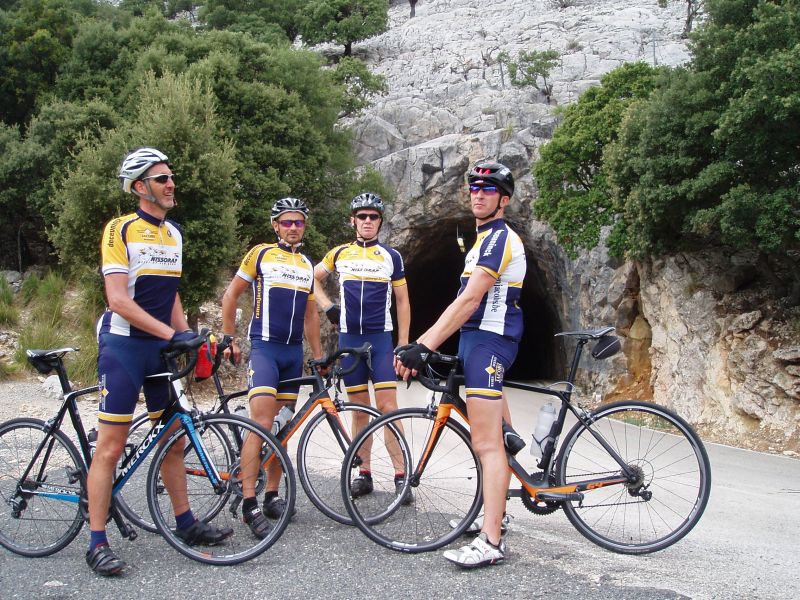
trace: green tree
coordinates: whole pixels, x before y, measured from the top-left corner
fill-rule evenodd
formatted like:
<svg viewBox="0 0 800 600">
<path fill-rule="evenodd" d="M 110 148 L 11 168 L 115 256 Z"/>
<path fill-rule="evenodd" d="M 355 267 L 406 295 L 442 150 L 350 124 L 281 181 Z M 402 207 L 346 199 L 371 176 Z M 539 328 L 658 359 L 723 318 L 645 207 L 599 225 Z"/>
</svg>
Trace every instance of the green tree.
<svg viewBox="0 0 800 600">
<path fill-rule="evenodd" d="M 550 223 L 558 235 L 560 242 L 573 257 L 580 248 L 593 248 L 598 242 L 602 227 L 613 224 L 614 218 L 603 163 L 604 148 L 616 138 L 624 112 L 635 101 L 647 98 L 655 87 L 658 70 L 643 63 L 625 64 L 601 78 L 601 84 L 586 91 L 577 102 L 562 111 L 563 119 L 550 142 L 541 148 L 541 158 L 534 164 L 534 174 L 539 190 L 539 197 L 533 206 L 537 217 Z"/>
<path fill-rule="evenodd" d="M 311 44 L 329 42 L 344 45 L 344 56 L 351 56 L 353 43 L 382 33 L 388 29 L 388 0 L 308 0 L 303 10 L 300 27 L 305 42 Z"/>
<path fill-rule="evenodd" d="M 52 88 L 59 69 L 69 56 L 71 42 L 81 15 L 91 14 L 94 6 L 92 0 L 23 0 L 0 12 L 0 119 L 7 124 L 19 124 L 24 126 L 36 107 L 39 96 Z"/>
<path fill-rule="evenodd" d="M 560 57 L 559 51 L 553 49 L 542 51 L 521 51 L 513 60 L 508 53 L 504 51 L 500 53 L 498 57 L 499 61 L 505 65 L 510 77 L 512 85 L 516 87 L 534 87 L 549 100 L 552 93 L 552 84 L 548 82 L 551 70 L 557 65 Z"/>
<path fill-rule="evenodd" d="M 190 77 L 167 74 L 159 79 L 152 74 L 141 84 L 138 111 L 132 119 L 106 135 L 100 142 L 83 147 L 77 157 L 75 166 L 62 181 L 57 192 L 63 206 L 53 238 L 63 264 L 73 271 L 80 271 L 84 265 L 99 265 L 99 247 L 86 241 L 87 231 L 99 236 L 104 224 L 112 217 L 132 211 L 136 205 L 134 197 L 122 193 L 116 176 L 121 158 L 132 148 L 145 144 L 163 149 L 170 158 L 179 183 L 177 194 L 180 204 L 170 215 L 183 228 L 185 247 L 181 293 L 185 308 L 191 315 L 196 314 L 201 303 L 213 296 L 221 267 L 230 263 L 238 249 L 230 240 L 235 240 L 236 210 L 234 195 L 236 161 L 233 145 L 221 138 L 214 108 L 215 98 L 211 91 Z"/>
<path fill-rule="evenodd" d="M 791 288 L 790 303 L 800 303 L 800 269 L 796 259 L 800 244 L 800 213 L 797 200 L 800 184 L 797 151 L 800 146 L 800 78 L 797 67 L 800 51 L 800 1 L 774 2 L 751 0 L 726 2 L 708 0 L 708 23 L 695 33 L 691 68 L 674 72 L 669 85 L 655 94 L 648 105 L 637 107 L 628 120 L 616 148 L 609 152 L 608 170 L 617 208 L 623 216 L 621 246 L 635 256 L 713 244 L 759 250 L 763 267 L 789 263 L 791 270 L 786 289 Z"/>
<path fill-rule="evenodd" d="M 354 57 L 343 57 L 337 64 L 333 72 L 333 79 L 347 91 L 343 109 L 344 116 L 356 115 L 370 104 L 372 97 L 386 94 L 388 90 L 384 76 L 372 73 L 364 62 Z"/>
<path fill-rule="evenodd" d="M 294 42 L 299 34 L 299 26 L 300 12 L 304 5 L 306 0 L 206 0 L 200 11 L 200 18 L 212 29 L 247 32 L 260 41 L 269 41 L 276 31 L 281 31 L 290 42 Z"/>
</svg>

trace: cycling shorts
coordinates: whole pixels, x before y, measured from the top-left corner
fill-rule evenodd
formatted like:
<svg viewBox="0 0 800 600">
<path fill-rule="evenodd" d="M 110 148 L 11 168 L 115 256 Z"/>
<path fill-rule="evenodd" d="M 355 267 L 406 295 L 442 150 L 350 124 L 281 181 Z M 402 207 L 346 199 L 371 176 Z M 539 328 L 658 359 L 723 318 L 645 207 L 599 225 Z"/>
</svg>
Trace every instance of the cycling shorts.
<svg viewBox="0 0 800 600">
<path fill-rule="evenodd" d="M 465 395 L 469 398 L 479 398 L 493 400 L 502 399 L 502 386 L 505 373 L 512 365 L 516 357 L 518 349 L 518 343 L 510 339 L 491 332 L 480 330 L 461 331 L 458 354 L 462 362 L 465 378 Z"/>
<path fill-rule="evenodd" d="M 302 376 L 303 366 L 303 355 L 302 344 L 287 344 L 251 338 L 252 346 L 248 370 L 248 396 L 249 400 L 258 395 L 269 395 L 281 401 L 296 401 L 299 393 L 299 384 L 290 386 L 280 386 L 279 381 Z"/>
<path fill-rule="evenodd" d="M 99 336 L 98 369 L 100 392 L 100 401 L 98 417 L 99 422 L 109 424 L 129 425 L 133 418 L 140 391 L 143 389 L 150 418 L 155 419 L 161 416 L 170 399 L 170 383 L 165 379 L 154 382 L 145 382 L 146 376 L 169 371 L 159 352 L 167 345 L 168 341 L 151 338 L 142 338 L 118 335 L 110 333 L 103 333 Z"/>
<path fill-rule="evenodd" d="M 372 343 L 371 372 L 364 359 L 354 371 L 343 377 L 347 393 L 356 393 L 368 390 L 368 382 L 371 378 L 375 390 L 390 389 L 396 389 L 396 375 L 393 363 L 393 346 L 391 332 L 381 332 L 365 334 L 339 333 L 339 348 L 351 347 L 352 348 L 359 347 L 366 342 Z M 356 359 L 353 355 L 342 358 L 342 366 L 345 370 L 350 367 Z"/>
</svg>

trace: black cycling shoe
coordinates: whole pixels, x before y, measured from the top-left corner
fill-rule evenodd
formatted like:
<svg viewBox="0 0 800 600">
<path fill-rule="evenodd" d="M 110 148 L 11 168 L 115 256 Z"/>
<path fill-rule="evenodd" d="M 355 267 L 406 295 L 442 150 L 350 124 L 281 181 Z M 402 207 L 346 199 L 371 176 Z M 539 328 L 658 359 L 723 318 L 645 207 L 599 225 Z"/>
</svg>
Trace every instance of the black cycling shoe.
<svg viewBox="0 0 800 600">
<path fill-rule="evenodd" d="M 403 479 L 401 478 L 399 479 L 395 479 L 395 485 L 396 495 L 404 494 L 399 504 L 406 506 L 410 505 L 414 503 L 414 498 L 410 484 L 403 493 Z"/>
<path fill-rule="evenodd" d="M 286 501 L 282 498 L 278 496 L 272 496 L 268 498 L 265 497 L 262 509 L 265 516 L 272 519 L 279 519 L 286 509 Z M 296 515 L 296 506 L 292 512 L 291 516 Z"/>
<path fill-rule="evenodd" d="M 190 527 L 183 529 L 175 529 L 175 535 L 190 546 L 201 545 L 213 546 L 219 544 L 229 537 L 233 534 L 233 529 L 229 527 L 223 528 L 219 528 L 208 524 L 197 519 Z"/>
<path fill-rule="evenodd" d="M 115 576 L 120 575 L 126 566 L 125 562 L 117 557 L 113 551 L 107 544 L 103 544 L 86 553 L 86 562 L 95 573 L 104 576 Z"/>
<path fill-rule="evenodd" d="M 260 539 L 264 539 L 274 527 L 267 519 L 260 509 L 256 507 L 248 512 L 244 513 L 243 516 L 244 523 L 248 525 L 253 535 Z"/>
<path fill-rule="evenodd" d="M 372 478 L 370 474 L 363 473 L 354 478 L 351 484 L 351 497 L 356 498 L 367 495 L 373 492 L 374 487 Z"/>
</svg>

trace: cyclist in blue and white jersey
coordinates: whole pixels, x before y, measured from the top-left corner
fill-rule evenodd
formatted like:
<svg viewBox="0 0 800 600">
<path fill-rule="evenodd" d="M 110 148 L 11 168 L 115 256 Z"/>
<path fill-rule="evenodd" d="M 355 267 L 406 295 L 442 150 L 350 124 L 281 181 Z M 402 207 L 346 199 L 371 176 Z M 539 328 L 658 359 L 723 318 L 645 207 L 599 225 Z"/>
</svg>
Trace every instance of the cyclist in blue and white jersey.
<svg viewBox="0 0 800 600">
<path fill-rule="evenodd" d="M 523 321 L 519 301 L 526 270 L 525 250 L 521 239 L 504 221 L 504 211 L 515 191 L 512 172 L 504 165 L 491 161 L 478 161 L 469 173 L 468 179 L 472 211 L 476 221 L 478 235 L 475 244 L 467 254 L 457 297 L 446 309 L 433 326 L 419 337 L 416 343 L 398 348 L 395 363 L 398 374 L 406 380 L 422 368 L 427 355 L 460 329 L 459 355 L 464 369 L 466 398 L 472 444 L 482 464 L 484 512 L 479 534 L 470 545 L 444 552 L 444 557 L 462 567 L 475 567 L 497 563 L 505 559 L 505 545 L 500 534 L 510 476 L 503 440 L 502 421 L 511 422 L 507 403 L 502 390 L 504 375 L 514 362 L 523 328 Z"/>
<path fill-rule="evenodd" d="M 246 255 L 223 296 L 222 316 L 225 341 L 230 343 L 235 362 L 239 362 L 241 354 L 235 331 L 235 315 L 238 298 L 248 287 L 252 288 L 252 316 L 249 328 L 251 351 L 248 373 L 250 417 L 269 430 L 282 404 L 295 404 L 300 386 L 282 387 L 278 385 L 281 380 L 302 376 L 303 364 L 302 341 L 304 334 L 314 358 L 322 358 L 319 318 L 314 297 L 314 273 L 311 261 L 299 252 L 309 211 L 304 201 L 294 198 L 282 198 L 275 203 L 271 212 L 272 226 L 278 238 L 277 243 L 255 245 Z M 277 495 L 280 467 L 275 462 L 269 471 L 263 507 L 259 508 L 255 493 L 256 472 L 244 472 L 242 511 L 246 522 L 256 537 L 265 537 L 272 527 L 267 518 L 279 518 L 285 509 L 285 501 Z M 254 437 L 254 446 L 245 442 L 242 451 L 242 464 L 257 465 L 257 460 L 247 460 L 248 456 L 255 458 L 260 449 Z"/>
<path fill-rule="evenodd" d="M 157 149 L 145 147 L 131 152 L 123 161 L 119 174 L 123 191 L 138 196 L 139 206 L 136 212 L 113 219 L 105 226 L 101 246 L 102 266 L 108 309 L 98 323 L 98 367 L 101 395 L 98 419 L 98 438 L 87 480 L 88 508 L 91 533 L 87 562 L 94 571 L 105 576 L 121 574 L 126 565 L 109 547 L 105 528 L 112 491 L 113 475 L 125 445 L 136 404 L 146 376 L 167 371 L 160 352 L 167 345 L 177 347 L 197 337 L 189 330 L 178 292 L 182 268 L 182 235 L 179 227 L 165 217 L 175 205 L 175 181 L 167 156 Z M 176 534 L 192 544 L 217 544 L 232 534 L 232 530 L 216 528 L 194 518 L 188 500 L 182 448 L 176 445 L 165 460 L 161 470 L 162 478 L 170 495 L 177 524 Z M 160 417 L 167 405 L 170 393 L 169 382 L 143 385 L 148 411 L 152 419 Z"/>
<path fill-rule="evenodd" d="M 393 365 L 392 319 L 390 311 L 393 295 L 396 302 L 398 343 L 402 345 L 408 342 L 410 322 L 410 304 L 402 257 L 398 251 L 379 241 L 378 237 L 384 214 L 384 203 L 377 194 L 367 192 L 356 196 L 351 203 L 351 222 L 356 234 L 355 241 L 338 246 L 329 251 L 315 269 L 318 303 L 334 326 L 339 329 L 339 347 L 357 347 L 368 341 L 372 344 L 372 371 L 363 362 L 358 369 L 344 378 L 349 401 L 365 404 L 370 404 L 368 381 L 372 380 L 377 408 L 384 413 L 397 408 L 396 391 L 396 376 Z M 352 483 L 351 493 L 356 498 L 373 492 L 369 456 L 363 456 L 359 474 Z M 340 288 L 340 304 L 333 303 L 325 293 L 323 283 L 331 273 L 338 273 Z M 354 428 L 357 432 L 366 425 L 365 415 L 354 415 Z M 398 484 L 402 486 L 403 471 L 398 462 L 396 477 Z M 347 367 L 354 358 L 348 356 L 342 363 Z"/>
</svg>

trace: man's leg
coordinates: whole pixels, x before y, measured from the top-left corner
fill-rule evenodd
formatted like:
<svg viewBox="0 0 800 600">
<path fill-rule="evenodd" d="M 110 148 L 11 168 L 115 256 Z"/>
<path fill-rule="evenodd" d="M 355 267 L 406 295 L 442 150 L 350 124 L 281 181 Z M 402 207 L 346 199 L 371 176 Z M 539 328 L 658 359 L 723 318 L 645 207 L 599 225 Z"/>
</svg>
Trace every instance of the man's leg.
<svg viewBox="0 0 800 600">
<path fill-rule="evenodd" d="M 113 476 L 127 439 L 130 423 L 110 424 L 100 422 L 97 427 L 98 433 L 96 448 L 88 474 L 87 481 L 87 489 L 89 505 L 90 530 L 95 531 L 104 531 L 112 494 Z"/>
<path fill-rule="evenodd" d="M 470 424 L 470 430 L 473 447 L 481 462 L 483 477 L 484 520 L 482 529 L 491 544 L 498 545 L 501 539 L 501 521 L 505 510 L 507 493 L 511 474 L 506 458 L 502 434 L 503 402 L 498 400 L 490 400 L 482 398 L 467 397 L 467 407 Z"/>
</svg>

